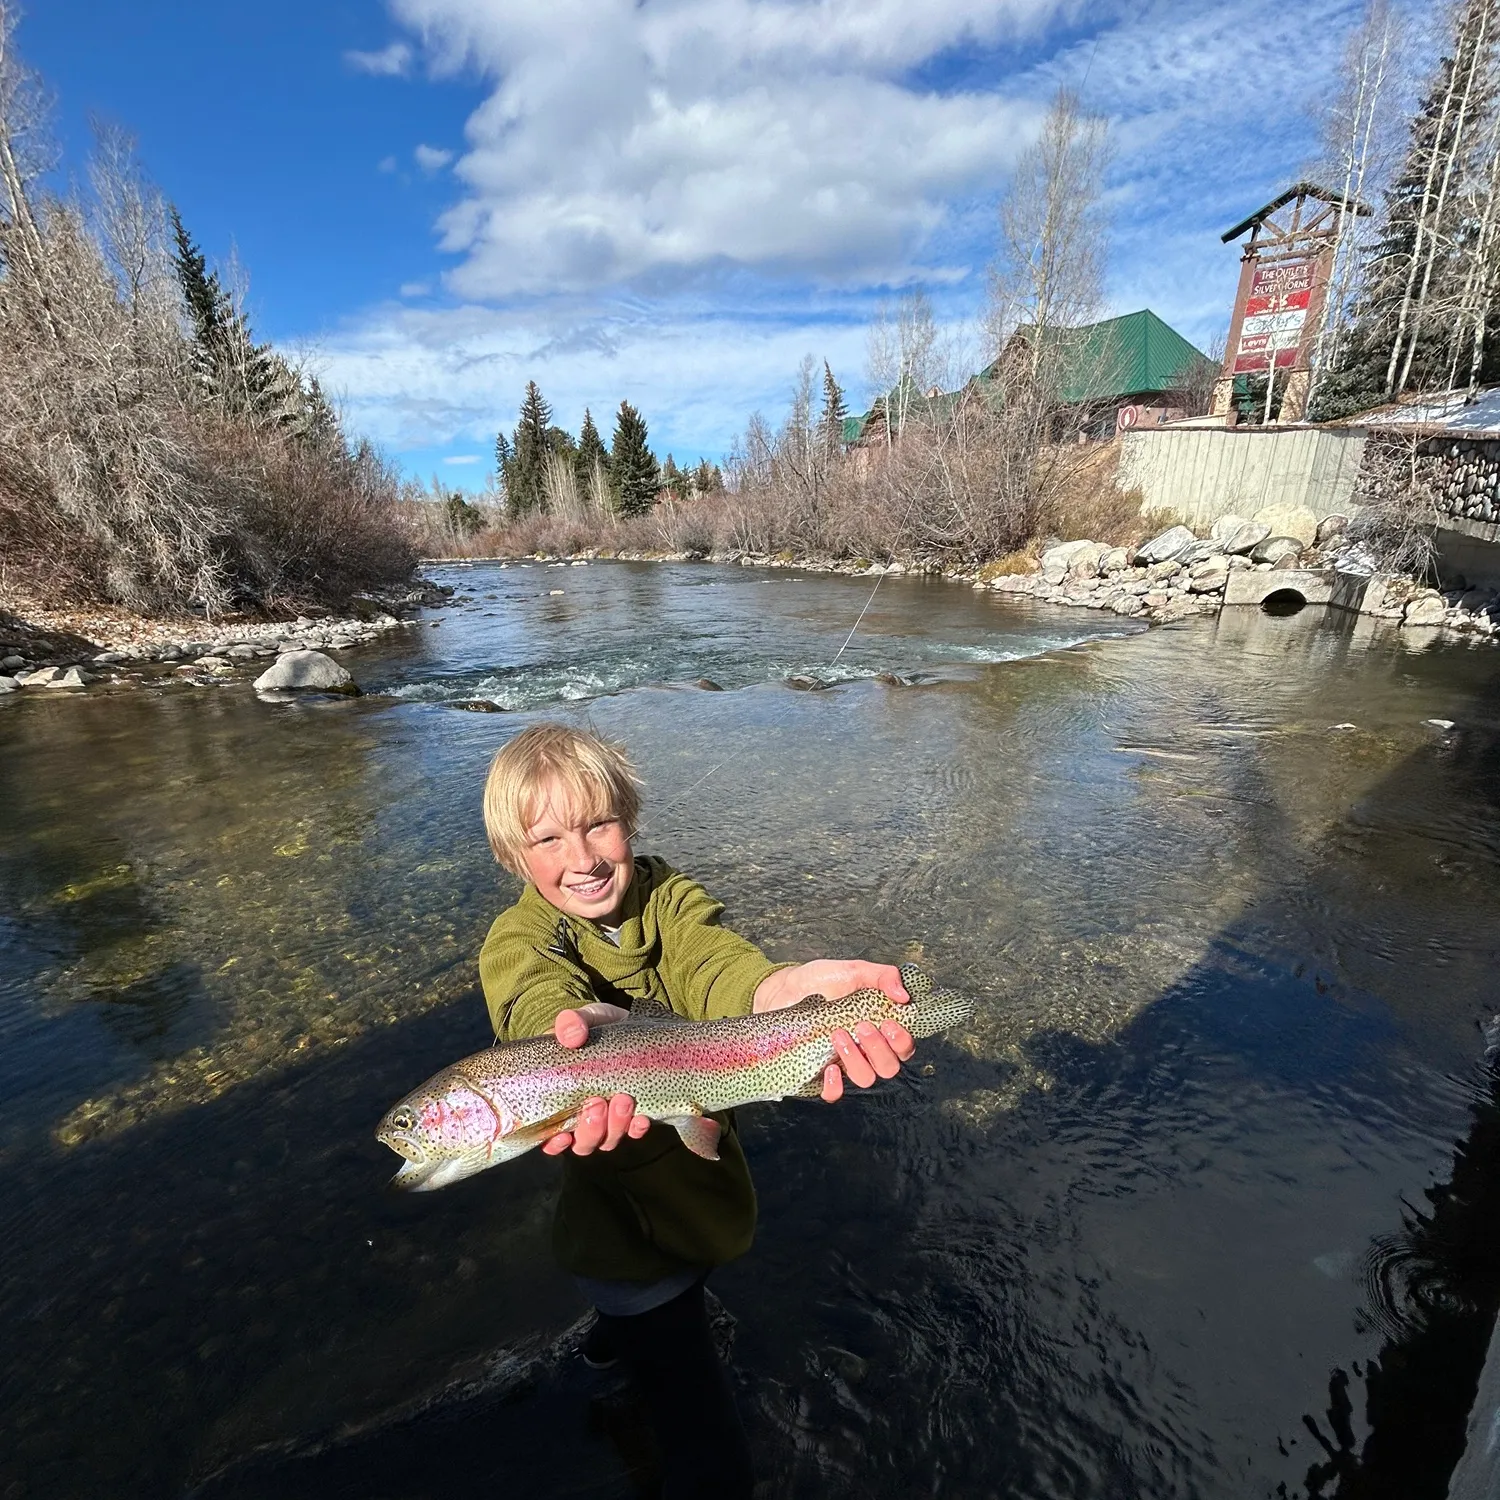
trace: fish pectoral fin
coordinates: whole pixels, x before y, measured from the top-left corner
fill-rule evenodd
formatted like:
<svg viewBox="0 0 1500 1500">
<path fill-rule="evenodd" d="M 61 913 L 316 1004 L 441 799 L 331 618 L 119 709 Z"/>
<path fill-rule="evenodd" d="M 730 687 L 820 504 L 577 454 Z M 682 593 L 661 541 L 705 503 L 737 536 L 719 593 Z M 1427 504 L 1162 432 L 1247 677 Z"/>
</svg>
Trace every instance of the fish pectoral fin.
<svg viewBox="0 0 1500 1500">
<path fill-rule="evenodd" d="M 722 1128 L 716 1120 L 697 1114 L 686 1114 L 669 1117 L 664 1122 L 676 1129 L 683 1143 L 691 1152 L 709 1161 L 719 1161 L 718 1144 Z"/>
</svg>

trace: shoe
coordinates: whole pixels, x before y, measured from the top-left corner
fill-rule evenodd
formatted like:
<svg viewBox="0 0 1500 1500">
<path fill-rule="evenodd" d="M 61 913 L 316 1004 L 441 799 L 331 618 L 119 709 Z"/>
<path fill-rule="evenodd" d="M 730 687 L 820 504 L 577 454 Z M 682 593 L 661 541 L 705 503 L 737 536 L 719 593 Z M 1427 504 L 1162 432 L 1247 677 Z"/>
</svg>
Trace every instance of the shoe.
<svg viewBox="0 0 1500 1500">
<path fill-rule="evenodd" d="M 585 1365 L 592 1370 L 605 1371 L 619 1364 L 619 1356 L 615 1351 L 607 1330 L 601 1320 L 595 1319 L 580 1347 L 580 1355 Z"/>
</svg>

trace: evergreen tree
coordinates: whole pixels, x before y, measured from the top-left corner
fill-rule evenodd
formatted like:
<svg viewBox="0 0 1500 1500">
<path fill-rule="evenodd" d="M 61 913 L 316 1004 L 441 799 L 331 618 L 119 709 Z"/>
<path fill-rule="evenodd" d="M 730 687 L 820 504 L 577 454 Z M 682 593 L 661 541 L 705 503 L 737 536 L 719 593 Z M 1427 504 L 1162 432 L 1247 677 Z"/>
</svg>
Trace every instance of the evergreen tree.
<svg viewBox="0 0 1500 1500">
<path fill-rule="evenodd" d="M 347 451 L 339 417 L 316 376 L 311 376 L 302 389 L 302 396 L 299 435 L 311 446 L 321 451 L 330 453 Z"/>
<path fill-rule="evenodd" d="M 551 410 L 534 381 L 528 381 L 513 439 L 513 451 L 508 470 L 506 487 L 509 512 L 513 518 L 545 509 L 545 462 L 548 449 L 548 434 L 551 423 Z"/>
<path fill-rule="evenodd" d="M 824 362 L 823 405 L 818 426 L 818 439 L 825 455 L 830 457 L 842 451 L 844 422 L 848 414 L 842 390 L 833 376 L 826 358 Z"/>
<path fill-rule="evenodd" d="M 502 429 L 497 433 L 494 446 L 495 462 L 495 482 L 502 495 L 506 493 L 510 478 L 510 470 L 513 459 L 513 448 L 510 440 Z"/>
<path fill-rule="evenodd" d="M 672 454 L 669 452 L 661 470 L 660 485 L 670 493 L 674 499 L 686 501 L 691 493 L 689 472 L 678 467 Z"/>
<path fill-rule="evenodd" d="M 217 273 L 208 270 L 205 256 L 187 231 L 175 206 L 169 208 L 174 242 L 173 262 L 193 328 L 194 367 L 204 394 L 227 412 L 286 427 L 297 422 L 304 395 L 300 381 L 284 360 L 267 345 L 256 345 L 244 315 L 236 310 Z"/>
<path fill-rule="evenodd" d="M 723 485 L 722 475 L 716 465 L 711 465 L 707 459 L 702 459 L 692 473 L 692 486 L 694 493 L 701 496 L 710 494 L 722 489 Z"/>
<path fill-rule="evenodd" d="M 627 401 L 622 401 L 617 416 L 610 457 L 610 481 L 618 515 L 629 517 L 649 513 L 655 502 L 660 483 L 658 462 L 649 449 L 647 425 L 638 410 Z"/>
<path fill-rule="evenodd" d="M 566 429 L 556 426 L 550 426 L 546 434 L 546 446 L 549 453 L 563 458 L 571 466 L 576 457 L 577 445 L 572 436 Z"/>
<path fill-rule="evenodd" d="M 575 457 L 575 472 L 580 488 L 586 491 L 592 480 L 596 468 L 608 471 L 609 455 L 590 413 L 586 408 Z"/>
</svg>

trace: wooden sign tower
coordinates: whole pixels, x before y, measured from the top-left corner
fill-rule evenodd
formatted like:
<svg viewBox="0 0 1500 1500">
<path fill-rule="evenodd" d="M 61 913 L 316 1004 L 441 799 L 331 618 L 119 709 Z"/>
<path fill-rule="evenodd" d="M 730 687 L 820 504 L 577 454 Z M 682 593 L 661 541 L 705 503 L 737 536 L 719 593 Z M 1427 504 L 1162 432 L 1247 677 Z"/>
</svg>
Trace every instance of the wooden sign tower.
<svg viewBox="0 0 1500 1500">
<path fill-rule="evenodd" d="M 1282 390 L 1279 421 L 1299 421 L 1305 414 L 1315 353 L 1336 250 L 1347 216 L 1371 213 L 1365 205 L 1305 181 L 1297 183 L 1222 235 L 1226 244 L 1251 231 L 1242 256 L 1241 271 L 1222 372 L 1214 388 L 1212 412 L 1230 419 L 1235 378 L 1240 375 L 1265 374 L 1270 388 Z"/>
</svg>

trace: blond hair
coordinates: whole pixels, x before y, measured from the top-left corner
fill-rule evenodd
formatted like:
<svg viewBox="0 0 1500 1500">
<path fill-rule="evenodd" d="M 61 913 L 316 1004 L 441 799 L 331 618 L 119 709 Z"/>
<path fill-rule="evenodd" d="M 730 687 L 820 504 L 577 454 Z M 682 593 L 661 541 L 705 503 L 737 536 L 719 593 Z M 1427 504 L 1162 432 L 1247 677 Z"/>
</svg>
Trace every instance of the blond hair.
<svg viewBox="0 0 1500 1500">
<path fill-rule="evenodd" d="M 483 810 L 488 841 L 499 864 L 525 880 L 523 857 L 528 835 L 550 793 L 556 790 L 567 807 L 594 822 L 605 817 L 619 818 L 628 834 L 635 832 L 640 810 L 639 780 L 622 746 L 560 723 L 541 723 L 524 730 L 504 746 L 491 762 L 484 789 Z"/>
</svg>

